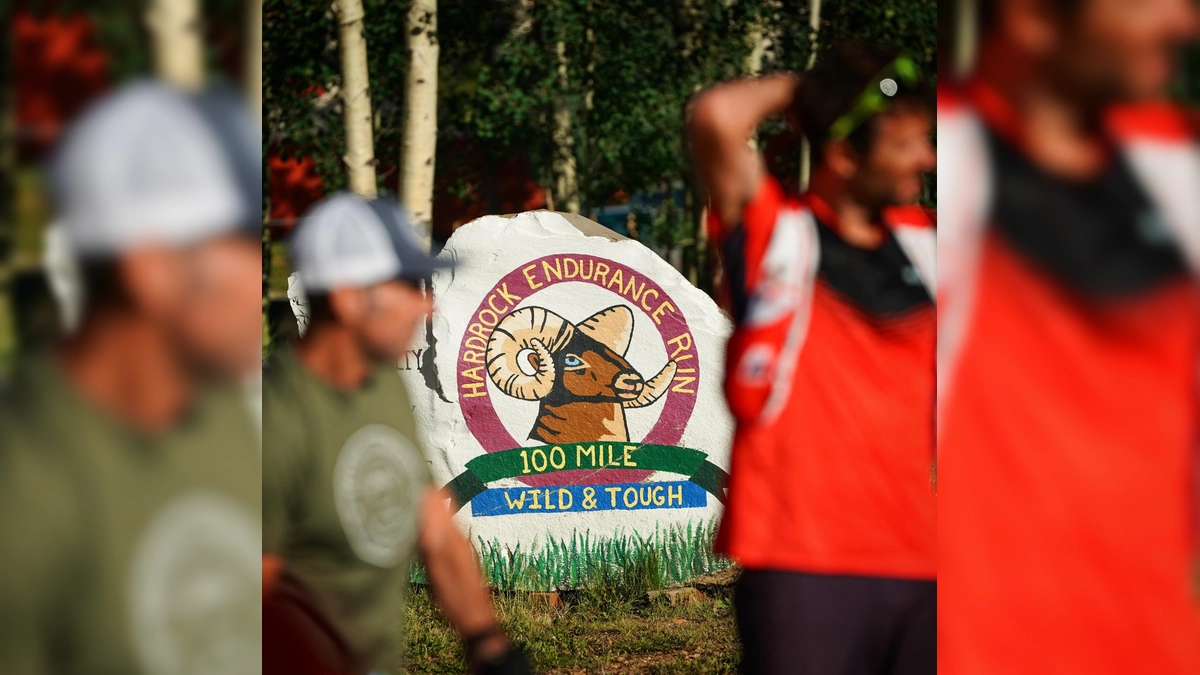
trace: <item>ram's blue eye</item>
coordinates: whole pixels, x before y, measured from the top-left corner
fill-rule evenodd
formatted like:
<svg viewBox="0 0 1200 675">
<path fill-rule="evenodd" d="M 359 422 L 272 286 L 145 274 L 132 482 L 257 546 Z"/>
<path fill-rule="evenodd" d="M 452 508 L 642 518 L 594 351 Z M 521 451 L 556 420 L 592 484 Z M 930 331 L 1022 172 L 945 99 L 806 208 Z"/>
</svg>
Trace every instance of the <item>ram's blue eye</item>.
<svg viewBox="0 0 1200 675">
<path fill-rule="evenodd" d="M 564 364 L 568 367 L 576 367 L 584 365 L 583 361 L 577 356 L 572 354 L 568 354 L 564 360 Z"/>
</svg>

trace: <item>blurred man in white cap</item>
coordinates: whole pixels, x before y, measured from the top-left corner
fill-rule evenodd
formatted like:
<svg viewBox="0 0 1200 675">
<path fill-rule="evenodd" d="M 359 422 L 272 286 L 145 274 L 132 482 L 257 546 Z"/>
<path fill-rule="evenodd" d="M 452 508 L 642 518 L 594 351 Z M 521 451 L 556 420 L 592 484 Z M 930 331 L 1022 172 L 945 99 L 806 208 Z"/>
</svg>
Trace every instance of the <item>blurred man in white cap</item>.
<svg viewBox="0 0 1200 675">
<path fill-rule="evenodd" d="M 292 348 L 273 357 L 264 381 L 264 668 L 267 673 L 338 673 L 400 672 L 404 658 L 403 607 L 413 553 L 420 553 L 433 591 L 449 621 L 464 638 L 471 668 L 478 673 L 528 673 L 525 655 L 513 649 L 496 624 L 471 545 L 452 522 L 444 493 L 433 488 L 426 458 L 420 446 L 408 395 L 395 366 L 433 306 L 420 281 L 450 263 L 429 258 L 413 235 L 411 224 L 397 203 L 338 194 L 317 205 L 300 222 L 292 244 L 293 262 L 309 298 L 310 317 L 305 336 Z"/>
<path fill-rule="evenodd" d="M 0 673 L 34 674 L 219 673 L 240 675 L 261 672 L 260 546 L 261 542 L 261 469 L 256 430 L 235 384 L 258 366 L 260 353 L 261 147 L 257 126 L 237 99 L 214 91 L 190 96 L 150 81 L 128 86 L 91 107 L 67 134 L 52 167 L 54 194 L 62 241 L 78 264 L 84 297 L 78 327 L 59 343 L 21 355 L 12 385 L 0 404 Z"/>
</svg>

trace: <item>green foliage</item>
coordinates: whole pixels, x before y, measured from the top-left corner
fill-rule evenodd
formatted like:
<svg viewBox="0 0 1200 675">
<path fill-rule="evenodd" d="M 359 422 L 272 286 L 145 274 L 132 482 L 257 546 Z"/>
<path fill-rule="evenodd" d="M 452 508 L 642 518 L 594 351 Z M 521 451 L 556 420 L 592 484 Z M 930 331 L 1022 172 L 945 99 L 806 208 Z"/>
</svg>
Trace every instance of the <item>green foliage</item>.
<svg viewBox="0 0 1200 675">
<path fill-rule="evenodd" d="M 496 58 L 478 71 L 474 115 L 464 129 L 508 147 L 528 151 L 542 183 L 549 184 L 553 147 L 549 131 L 554 98 L 562 95 L 570 105 L 583 202 L 588 208 L 605 204 L 619 191 L 629 194 L 689 180 L 690 173 L 683 141 L 683 111 L 689 96 L 700 89 L 743 74 L 753 26 L 758 27 L 771 41 L 763 62 L 764 71 L 802 69 L 810 54 L 808 3 L 800 0 L 749 0 L 733 3 L 717 0 L 665 3 L 642 0 L 561 0 L 533 5 L 527 30 L 511 30 L 496 49 Z M 879 41 L 897 46 L 914 56 L 932 74 L 936 55 L 936 0 L 889 0 L 882 2 L 833 1 L 824 3 L 820 42 L 825 46 L 841 38 Z M 567 60 L 567 87 L 560 88 L 556 47 L 561 40 Z M 443 31 L 444 43 L 454 38 Z"/>
<path fill-rule="evenodd" d="M 575 157 L 584 210 L 613 202 L 618 193 L 629 195 L 681 184 L 690 191 L 691 174 L 683 140 L 683 111 L 689 96 L 710 84 L 743 75 L 755 28 L 769 38 L 762 71 L 803 68 L 811 51 L 807 0 L 688 0 L 670 4 L 646 0 L 551 0 L 528 3 L 511 0 L 464 0 L 439 7 L 439 133 L 443 150 L 452 139 L 473 139 L 490 158 L 519 153 L 528 157 L 535 178 L 544 185 L 552 185 L 554 102 L 560 97 L 571 110 Z M 325 0 L 264 0 L 264 109 L 270 138 L 282 152 L 312 155 L 330 190 L 344 186 L 341 110 L 337 96 L 318 97 L 311 87 L 332 91 L 340 81 L 336 21 Z M 403 113 L 405 54 L 403 26 L 408 3 L 364 0 L 380 184 L 393 181 Z M 874 40 L 898 45 L 934 72 L 936 0 L 825 1 L 819 43 L 827 47 L 836 37 Z M 456 181 L 457 161 L 438 161 L 439 184 L 463 194 L 468 186 Z M 685 228 L 671 229 L 672 244 L 692 238 L 699 206 L 694 199 L 686 205 Z M 559 80 L 558 44 L 566 58 L 566 86 Z"/>
<path fill-rule="evenodd" d="M 345 151 L 341 100 L 336 94 L 341 82 L 337 21 L 330 2 L 311 0 L 263 0 L 264 43 L 263 54 L 265 141 L 284 155 L 300 154 L 312 156 L 329 191 L 344 188 L 347 182 L 341 157 Z M 441 4 L 439 11 L 439 117 L 442 137 L 463 136 L 462 122 L 473 119 L 471 102 L 476 95 L 475 80 L 487 57 L 507 28 L 509 3 L 479 1 Z M 408 58 L 404 30 L 408 3 L 383 0 L 364 0 L 365 30 L 373 111 L 378 183 L 381 189 L 394 179 L 399 157 L 404 110 L 404 92 Z M 447 34 L 457 39 L 445 40 Z"/>
<path fill-rule="evenodd" d="M 687 246 L 693 244 L 694 227 L 687 209 L 674 199 L 666 199 L 653 208 L 646 207 L 634 209 L 637 220 L 640 241 L 650 247 L 659 250 L 666 250 L 675 245 Z"/>
<path fill-rule="evenodd" d="M 291 149 L 313 157 L 319 172 L 331 190 L 342 187 L 346 181 L 341 161 L 345 148 L 340 103 L 335 96 L 317 97 L 320 90 L 330 91 L 340 83 L 336 24 L 330 3 L 307 0 L 266 0 L 263 4 L 263 104 L 264 144 L 285 143 L 281 150 L 287 155 Z M 368 51 L 372 43 L 368 35 Z"/>
<path fill-rule="evenodd" d="M 936 74 L 936 44 L 937 2 L 933 0 L 888 0 L 884 2 L 857 2 L 843 0 L 822 6 L 821 41 L 826 47 L 838 39 L 846 39 L 872 42 L 891 46 L 913 57 L 928 76 Z"/>
<path fill-rule="evenodd" d="M 690 3 L 662 3 L 649 0 L 564 0 L 533 4 L 526 29 L 512 29 L 497 49 L 497 58 L 480 70 L 474 132 L 507 148 L 519 147 L 529 153 L 541 181 L 549 185 L 553 143 L 548 129 L 555 97 L 563 97 L 572 112 L 575 153 L 584 205 L 602 206 L 619 190 L 632 193 L 675 181 L 688 175 L 682 144 L 682 110 L 690 93 L 717 80 L 736 76 L 748 47 L 744 34 L 744 9 L 755 2 L 728 3 L 717 0 L 695 0 Z M 566 62 L 566 87 L 559 82 L 557 48 L 561 41 Z"/>
</svg>

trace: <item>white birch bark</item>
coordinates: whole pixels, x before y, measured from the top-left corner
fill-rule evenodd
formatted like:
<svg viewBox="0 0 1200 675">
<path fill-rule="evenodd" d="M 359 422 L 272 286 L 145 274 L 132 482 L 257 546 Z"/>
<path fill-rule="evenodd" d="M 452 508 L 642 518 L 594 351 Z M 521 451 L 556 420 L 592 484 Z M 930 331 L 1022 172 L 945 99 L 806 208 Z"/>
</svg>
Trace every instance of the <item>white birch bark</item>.
<svg viewBox="0 0 1200 675">
<path fill-rule="evenodd" d="M 559 92 L 554 101 L 552 140 L 555 146 L 555 154 L 552 166 L 555 179 L 555 203 L 559 210 L 575 214 L 580 213 L 580 205 L 574 149 L 574 139 L 572 131 L 572 115 L 567 98 L 568 80 L 568 63 L 565 44 L 561 39 L 556 45 L 558 68 Z"/>
<path fill-rule="evenodd" d="M 775 49 L 779 38 L 778 31 L 779 13 L 783 10 L 781 0 L 768 0 L 762 3 L 763 12 L 750 27 L 747 37 L 751 49 L 743 63 L 743 71 L 747 77 L 758 77 L 762 75 L 765 65 L 775 60 Z M 750 146 L 757 151 L 757 132 L 750 138 Z"/>
<path fill-rule="evenodd" d="M 743 65 L 745 74 L 750 77 L 757 77 L 761 75 L 764 55 L 767 48 L 767 39 L 761 18 L 751 26 L 748 40 L 751 46 L 751 51 L 747 56 Z"/>
<path fill-rule="evenodd" d="M 261 120 L 262 96 L 262 0 L 248 0 L 247 5 L 244 67 L 244 89 L 247 101 L 255 113 L 257 118 Z"/>
<path fill-rule="evenodd" d="M 347 167 L 349 190 L 371 200 L 377 196 L 375 163 L 373 147 L 373 120 L 368 71 L 367 48 L 364 32 L 364 14 L 362 0 L 336 0 L 336 13 L 339 24 L 339 44 L 341 57 L 343 113 L 346 144 L 346 153 L 343 159 Z"/>
<path fill-rule="evenodd" d="M 406 85 L 405 114 L 401 155 L 400 198 L 414 217 L 418 235 L 428 248 L 431 242 L 432 214 L 437 133 L 437 100 L 439 48 L 437 30 L 437 0 L 413 0 L 406 21 L 406 30 L 409 60 Z"/>
<path fill-rule="evenodd" d="M 759 77 L 762 71 L 763 57 L 767 46 L 767 42 L 762 19 L 761 17 L 751 25 L 748 38 L 751 48 L 750 52 L 746 57 L 742 67 L 746 76 L 754 78 Z M 757 151 L 758 147 L 757 129 L 748 138 L 748 144 L 752 150 Z"/>
<path fill-rule="evenodd" d="M 815 63 L 817 54 L 820 19 L 821 0 L 810 0 L 810 10 L 809 14 L 810 22 L 811 49 L 809 58 L 805 70 L 811 69 Z M 801 144 L 799 187 L 802 191 L 807 189 L 811 171 L 811 154 L 812 150 L 806 136 L 801 135 Z"/>
<path fill-rule="evenodd" d="M 955 32 L 956 42 L 954 53 L 954 64 L 956 74 L 961 77 L 966 75 L 974 62 L 978 39 L 977 10 L 975 2 L 968 0 L 957 0 L 957 18 L 958 24 Z"/>
<path fill-rule="evenodd" d="M 205 78 L 203 49 L 199 0 L 151 0 L 147 8 L 145 19 L 151 38 L 155 73 L 162 80 L 185 90 L 197 90 L 203 87 Z"/>
</svg>

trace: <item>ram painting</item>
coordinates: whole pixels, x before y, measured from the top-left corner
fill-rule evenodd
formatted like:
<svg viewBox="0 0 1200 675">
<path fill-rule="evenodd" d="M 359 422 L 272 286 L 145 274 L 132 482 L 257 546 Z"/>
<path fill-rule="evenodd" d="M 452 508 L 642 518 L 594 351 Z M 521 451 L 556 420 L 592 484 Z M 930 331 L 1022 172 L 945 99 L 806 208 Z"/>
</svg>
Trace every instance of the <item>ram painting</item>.
<svg viewBox="0 0 1200 675">
<path fill-rule="evenodd" d="M 506 395 L 523 400 L 540 402 L 538 417 L 528 437 L 546 443 L 574 443 L 598 441 L 629 442 L 625 409 L 649 406 L 665 393 L 676 372 L 676 362 L 670 361 L 648 381 L 624 358 L 633 335 L 634 317 L 629 307 L 618 305 L 602 310 L 576 325 L 542 307 L 527 307 L 510 312 L 491 333 L 486 350 L 488 373 L 493 383 Z"/>
</svg>

